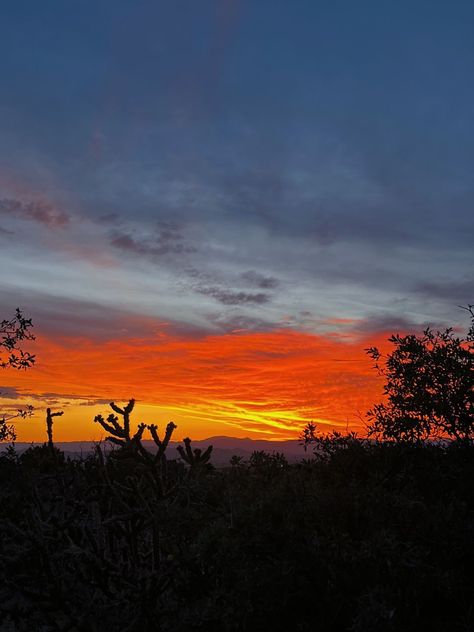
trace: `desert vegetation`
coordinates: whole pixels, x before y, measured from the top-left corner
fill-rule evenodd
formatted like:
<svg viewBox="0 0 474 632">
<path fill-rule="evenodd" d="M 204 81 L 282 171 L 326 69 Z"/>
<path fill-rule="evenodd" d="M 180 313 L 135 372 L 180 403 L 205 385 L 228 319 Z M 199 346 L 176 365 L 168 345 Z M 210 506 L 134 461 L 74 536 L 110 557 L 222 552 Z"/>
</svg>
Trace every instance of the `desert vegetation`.
<svg viewBox="0 0 474 632">
<path fill-rule="evenodd" d="M 55 445 L 53 420 L 62 411 L 46 411 L 47 442 L 19 454 L 10 444 L 0 457 L 0 625 L 6 630 L 93 632 L 103 630 L 136 632 L 197 630 L 232 632 L 275 630 L 369 631 L 472 630 L 474 626 L 473 594 L 474 582 L 473 336 L 471 307 L 471 327 L 465 337 L 456 337 L 451 330 L 391 338 L 394 350 L 384 359 L 376 349 L 367 350 L 386 379 L 386 399 L 368 413 L 369 437 L 337 433 L 321 434 L 315 424 L 308 424 L 300 434 L 302 461 L 290 465 L 281 453 L 254 452 L 248 462 L 236 455 L 225 469 L 212 467 L 212 445 L 203 451 L 193 448 L 190 438 L 172 452 L 169 442 L 176 427 L 171 421 L 165 428 L 135 422 L 133 398 L 123 406 L 112 402 L 110 415 L 93 419 L 107 432 L 106 444 L 98 444 L 94 453 L 82 459 L 67 459 Z M 145 447 L 143 437 L 151 436 L 154 448 Z"/>
</svg>

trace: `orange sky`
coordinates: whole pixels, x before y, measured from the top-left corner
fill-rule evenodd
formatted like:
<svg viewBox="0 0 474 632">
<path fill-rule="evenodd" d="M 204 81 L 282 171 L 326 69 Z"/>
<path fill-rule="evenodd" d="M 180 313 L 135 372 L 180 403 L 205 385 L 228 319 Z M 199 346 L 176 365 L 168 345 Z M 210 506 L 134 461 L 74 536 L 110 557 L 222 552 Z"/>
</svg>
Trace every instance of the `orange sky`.
<svg viewBox="0 0 474 632">
<path fill-rule="evenodd" d="M 137 400 L 135 421 L 156 422 L 162 429 L 170 419 L 178 424 L 177 439 L 187 435 L 197 439 L 215 435 L 276 439 L 296 438 L 300 430 L 311 419 L 323 429 L 339 426 L 364 432 L 362 417 L 369 407 L 382 396 L 382 383 L 371 367 L 371 361 L 362 350 L 372 344 L 383 346 L 389 334 L 358 338 L 336 334 L 319 335 L 285 330 L 262 333 L 239 332 L 192 338 L 171 334 L 165 325 L 160 324 L 145 338 L 116 339 L 99 343 L 84 337 L 49 337 L 38 331 L 36 343 L 30 346 L 37 356 L 37 364 L 30 370 L 22 372 L 7 370 L 1 374 L 3 387 L 14 387 L 18 393 L 17 399 L 3 399 L 4 408 L 30 402 L 37 408 L 34 418 L 17 422 L 18 441 L 44 441 L 44 407 L 63 408 L 66 414 L 55 423 L 55 437 L 58 441 L 99 439 L 103 434 L 102 429 L 91 421 L 97 412 L 108 413 L 108 400 L 123 401 L 133 397 Z"/>
</svg>

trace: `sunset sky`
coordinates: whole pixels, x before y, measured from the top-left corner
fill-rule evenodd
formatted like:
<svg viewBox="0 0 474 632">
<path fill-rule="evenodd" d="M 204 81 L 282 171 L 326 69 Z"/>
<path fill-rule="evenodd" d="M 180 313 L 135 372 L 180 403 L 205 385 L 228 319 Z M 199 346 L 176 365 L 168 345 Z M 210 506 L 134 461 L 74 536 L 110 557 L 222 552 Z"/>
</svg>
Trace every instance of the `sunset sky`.
<svg viewBox="0 0 474 632">
<path fill-rule="evenodd" d="M 459 0 L 324 0 L 74 0 L 4 0 L 0 6 L 0 319 L 11 317 L 17 305 L 33 320 L 37 341 L 27 347 L 38 356 L 35 367 L 25 372 L 3 370 L 0 376 L 1 412 L 32 402 L 36 416 L 18 423 L 18 440 L 44 440 L 44 406 L 66 410 L 55 426 L 57 440 L 99 439 L 102 429 L 91 422 L 96 412 L 107 412 L 107 401 L 138 399 L 137 421 L 178 423 L 177 436 L 200 438 L 216 435 L 262 438 L 294 438 L 305 423 L 364 431 L 364 412 L 382 396 L 382 387 L 363 348 L 384 343 L 390 333 L 416 331 L 426 325 L 468 327 L 460 305 L 474 302 L 473 212 L 474 192 L 474 2 Z"/>
</svg>

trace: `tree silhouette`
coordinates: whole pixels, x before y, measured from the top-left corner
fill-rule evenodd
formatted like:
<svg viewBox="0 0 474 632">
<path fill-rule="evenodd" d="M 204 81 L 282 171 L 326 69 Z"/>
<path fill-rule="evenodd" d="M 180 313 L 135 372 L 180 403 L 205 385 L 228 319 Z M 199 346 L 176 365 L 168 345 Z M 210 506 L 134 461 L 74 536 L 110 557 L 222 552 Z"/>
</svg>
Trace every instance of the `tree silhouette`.
<svg viewBox="0 0 474 632">
<path fill-rule="evenodd" d="M 35 336 L 30 331 L 32 324 L 32 320 L 24 317 L 21 310 L 17 307 L 14 318 L 1 321 L 0 326 L 0 368 L 8 368 L 25 369 L 31 367 L 35 361 L 35 356 L 22 349 L 20 345 L 23 340 L 34 340 Z"/>
<path fill-rule="evenodd" d="M 22 349 L 20 345 L 25 340 L 34 340 L 35 336 L 30 331 L 32 324 L 31 320 L 24 317 L 21 310 L 17 307 L 14 318 L 7 319 L 0 321 L 0 368 L 6 369 L 7 368 L 26 369 L 31 367 L 35 361 L 35 356 Z M 14 426 L 8 422 L 16 418 L 24 418 L 31 415 L 33 411 L 32 406 L 26 406 L 25 408 L 19 409 L 13 413 L 0 415 L 0 442 L 5 441 L 14 441 L 16 437 Z"/>
<path fill-rule="evenodd" d="M 471 325 L 465 337 L 457 337 L 451 328 L 435 332 L 429 327 L 424 330 L 422 335 L 393 335 L 388 339 L 395 347 L 394 351 L 386 356 L 384 364 L 379 363 L 383 356 L 375 346 L 365 350 L 375 362 L 375 367 L 386 380 L 384 391 L 388 401 L 375 405 L 367 414 L 370 422 L 369 434 L 392 440 L 412 442 L 419 442 L 431 437 L 448 437 L 464 442 L 471 442 L 474 436 L 474 306 L 470 305 L 465 309 L 470 313 Z"/>
<path fill-rule="evenodd" d="M 15 428 L 13 424 L 9 423 L 15 419 L 24 419 L 31 416 L 33 413 L 33 406 L 28 405 L 21 409 L 17 409 L 16 411 L 9 414 L 4 413 L 4 414 L 0 416 L 0 442 L 9 441 L 16 441 L 16 435 Z"/>
</svg>

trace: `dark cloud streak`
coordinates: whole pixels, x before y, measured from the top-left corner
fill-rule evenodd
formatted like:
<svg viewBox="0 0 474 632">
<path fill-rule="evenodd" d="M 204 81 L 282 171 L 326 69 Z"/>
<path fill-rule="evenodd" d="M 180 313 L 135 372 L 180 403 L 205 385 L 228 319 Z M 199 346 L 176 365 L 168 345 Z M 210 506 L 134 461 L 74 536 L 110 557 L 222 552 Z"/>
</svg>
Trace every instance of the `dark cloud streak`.
<svg viewBox="0 0 474 632">
<path fill-rule="evenodd" d="M 156 233 L 149 237 L 137 237 L 132 233 L 121 230 L 114 231 L 110 238 L 110 243 L 114 248 L 137 255 L 152 259 L 156 259 L 168 255 L 183 255 L 195 252 L 195 248 L 185 242 L 184 236 L 176 225 L 166 222 L 160 222 L 157 227 Z"/>
<path fill-rule="evenodd" d="M 474 281 L 470 280 L 465 281 L 439 282 L 421 282 L 415 285 L 413 291 L 417 294 L 431 298 L 446 300 L 465 305 L 474 303 Z"/>
<path fill-rule="evenodd" d="M 70 224 L 70 216 L 66 213 L 57 209 L 49 203 L 42 201 L 35 201 L 25 202 L 14 199 L 5 198 L 0 200 L 0 213 L 6 216 L 11 216 L 30 221 L 34 221 L 50 228 L 63 228 Z"/>
<path fill-rule="evenodd" d="M 271 298 L 267 293 L 249 293 L 241 291 L 236 291 L 214 287 L 201 287 L 194 290 L 202 295 L 209 296 L 213 298 L 224 305 L 230 306 L 243 305 L 261 305 L 270 302 Z"/>
<path fill-rule="evenodd" d="M 261 274 L 253 270 L 249 270 L 241 275 L 243 280 L 247 282 L 251 285 L 263 289 L 276 289 L 279 285 L 279 280 L 274 277 L 268 277 Z"/>
</svg>

